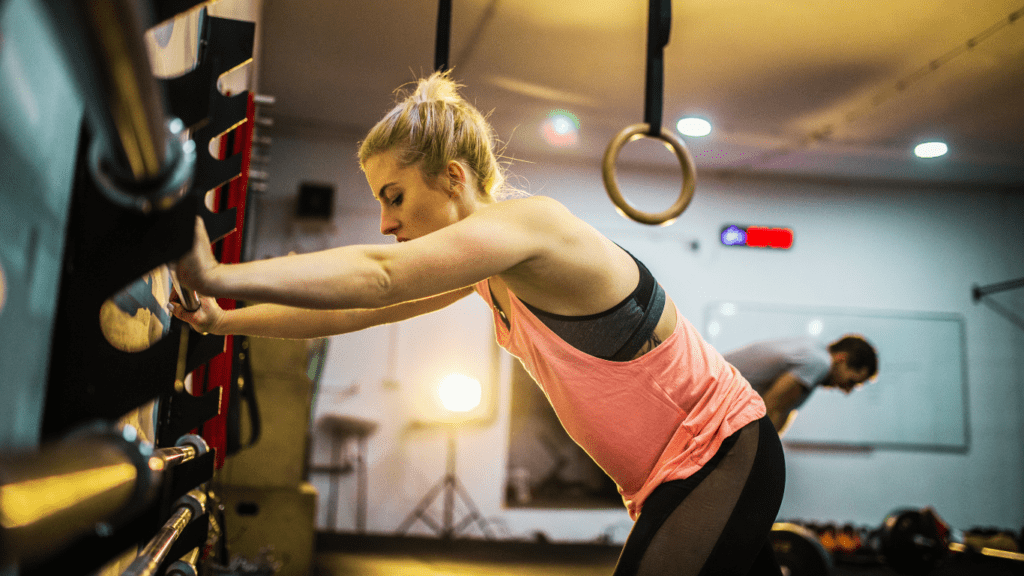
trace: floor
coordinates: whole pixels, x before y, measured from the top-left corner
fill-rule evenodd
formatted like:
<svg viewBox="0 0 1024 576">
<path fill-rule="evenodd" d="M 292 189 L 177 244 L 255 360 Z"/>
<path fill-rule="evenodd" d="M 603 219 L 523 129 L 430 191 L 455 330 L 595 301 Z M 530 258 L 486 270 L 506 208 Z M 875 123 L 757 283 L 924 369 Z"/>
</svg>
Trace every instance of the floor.
<svg viewBox="0 0 1024 576">
<path fill-rule="evenodd" d="M 411 557 L 398 557 L 384 558 L 379 556 L 365 555 L 331 554 L 319 558 L 316 576 L 346 576 L 350 575 L 373 576 L 505 576 L 512 574 L 520 576 L 609 576 L 614 566 L 592 565 L 565 566 L 561 565 L 546 565 L 541 563 L 517 564 L 476 561 L 459 561 L 433 560 Z"/>
<path fill-rule="evenodd" d="M 320 533 L 317 537 L 316 567 L 313 576 L 611 576 L 620 550 L 619 546 L 592 544 L 559 545 L 547 543 L 470 540 L 445 541 L 432 538 L 402 538 L 347 535 Z M 967 558 L 951 558 L 930 572 L 927 576 L 1024 576 L 1024 565 L 1017 563 L 993 563 Z M 837 563 L 831 576 L 899 576 L 897 572 L 883 565 Z"/>
<path fill-rule="evenodd" d="M 609 576 L 613 571 L 619 551 L 618 546 L 588 545 L 560 545 L 526 542 L 503 542 L 499 543 L 476 540 L 445 541 L 434 539 L 361 537 L 320 534 L 317 540 L 317 556 L 315 576 L 509 576 Z"/>
</svg>

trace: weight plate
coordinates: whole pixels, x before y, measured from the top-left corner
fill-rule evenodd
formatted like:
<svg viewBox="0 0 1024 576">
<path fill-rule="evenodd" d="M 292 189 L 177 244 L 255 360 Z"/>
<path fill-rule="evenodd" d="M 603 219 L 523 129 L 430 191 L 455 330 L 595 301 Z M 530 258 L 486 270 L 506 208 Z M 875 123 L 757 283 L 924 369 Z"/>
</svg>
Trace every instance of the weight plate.
<svg viewBox="0 0 1024 576">
<path fill-rule="evenodd" d="M 785 576 L 830 576 L 833 569 L 833 561 L 831 555 L 825 550 L 814 533 L 799 525 L 788 523 L 774 523 L 769 538 L 776 558 Z"/>
</svg>

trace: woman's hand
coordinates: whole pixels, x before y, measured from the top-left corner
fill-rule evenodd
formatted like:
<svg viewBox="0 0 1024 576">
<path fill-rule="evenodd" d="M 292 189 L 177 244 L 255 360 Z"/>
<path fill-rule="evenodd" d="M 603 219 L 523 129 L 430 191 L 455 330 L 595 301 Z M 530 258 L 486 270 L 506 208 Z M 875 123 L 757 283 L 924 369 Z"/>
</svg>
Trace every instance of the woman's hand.
<svg viewBox="0 0 1024 576">
<path fill-rule="evenodd" d="M 190 311 L 184 308 L 180 302 L 177 293 L 172 291 L 170 301 L 171 313 L 175 316 L 191 325 L 194 330 L 201 333 L 207 333 L 220 334 L 217 328 L 224 316 L 225 312 L 219 305 L 215 298 L 199 295 L 200 307 L 194 311 Z"/>
<path fill-rule="evenodd" d="M 180 259 L 175 267 L 178 280 L 182 287 L 203 293 L 208 286 L 213 272 L 220 264 L 213 254 L 210 240 L 203 221 L 201 217 L 197 216 L 194 232 L 194 243 L 191 251 Z"/>
</svg>

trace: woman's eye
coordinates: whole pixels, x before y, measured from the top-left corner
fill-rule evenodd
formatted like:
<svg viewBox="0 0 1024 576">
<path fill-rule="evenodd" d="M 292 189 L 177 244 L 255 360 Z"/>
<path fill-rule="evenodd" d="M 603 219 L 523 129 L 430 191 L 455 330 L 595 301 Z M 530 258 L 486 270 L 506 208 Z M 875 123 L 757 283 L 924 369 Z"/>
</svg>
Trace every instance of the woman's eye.
<svg viewBox="0 0 1024 576">
<path fill-rule="evenodd" d="M 390 204 L 394 205 L 396 206 L 401 204 L 403 196 L 402 194 L 397 194 L 394 198 L 390 200 Z"/>
</svg>

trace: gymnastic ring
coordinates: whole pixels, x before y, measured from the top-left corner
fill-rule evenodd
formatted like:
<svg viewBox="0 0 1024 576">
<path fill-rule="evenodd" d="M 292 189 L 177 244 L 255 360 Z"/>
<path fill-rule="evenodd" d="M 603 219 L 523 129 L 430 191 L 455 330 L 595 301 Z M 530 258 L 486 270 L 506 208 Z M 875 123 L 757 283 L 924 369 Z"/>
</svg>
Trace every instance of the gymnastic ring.
<svg viewBox="0 0 1024 576">
<path fill-rule="evenodd" d="M 627 202 L 619 189 L 616 178 L 615 163 L 621 150 L 626 143 L 644 137 L 651 137 L 649 123 L 640 123 L 626 127 L 613 138 L 605 152 L 602 164 L 602 174 L 606 190 L 617 210 L 626 217 L 641 223 L 653 225 L 669 225 L 686 209 L 692 199 L 695 190 L 696 170 L 692 157 L 683 143 L 663 127 L 658 138 L 668 144 L 679 160 L 683 178 L 681 193 L 675 202 L 668 210 L 658 213 L 649 213 L 640 211 Z"/>
</svg>

